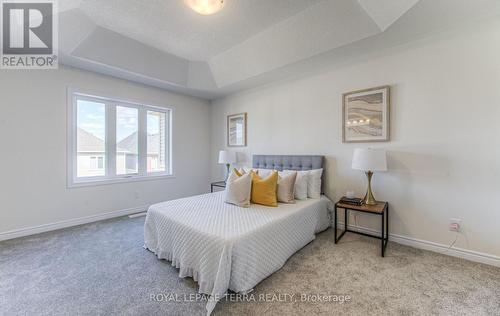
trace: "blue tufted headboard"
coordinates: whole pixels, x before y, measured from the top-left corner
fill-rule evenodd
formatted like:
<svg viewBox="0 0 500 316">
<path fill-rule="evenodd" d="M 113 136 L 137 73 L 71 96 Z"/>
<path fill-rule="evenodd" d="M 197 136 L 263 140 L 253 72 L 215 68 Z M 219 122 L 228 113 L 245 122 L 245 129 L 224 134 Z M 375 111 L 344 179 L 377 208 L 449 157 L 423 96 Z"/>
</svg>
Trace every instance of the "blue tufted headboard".
<svg viewBox="0 0 500 316">
<path fill-rule="evenodd" d="M 253 155 L 252 168 L 261 169 L 271 169 L 280 171 L 287 170 L 311 170 L 324 168 L 324 156 L 316 155 Z M 326 172 L 323 169 L 322 182 L 322 187 L 321 189 L 323 195 L 324 193 L 324 187 L 325 181 L 324 181 Z"/>
<path fill-rule="evenodd" d="M 254 155 L 253 158 L 252 168 L 268 169 L 272 169 L 280 171 L 285 170 L 310 170 L 323 168 L 324 157 L 317 155 Z"/>
</svg>

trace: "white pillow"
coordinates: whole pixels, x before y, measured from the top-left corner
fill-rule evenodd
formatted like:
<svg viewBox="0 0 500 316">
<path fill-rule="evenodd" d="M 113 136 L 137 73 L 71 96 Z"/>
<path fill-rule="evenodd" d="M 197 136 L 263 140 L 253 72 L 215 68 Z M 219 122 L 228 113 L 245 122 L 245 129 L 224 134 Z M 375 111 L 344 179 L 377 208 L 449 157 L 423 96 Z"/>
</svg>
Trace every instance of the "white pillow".
<svg viewBox="0 0 500 316">
<path fill-rule="evenodd" d="M 297 172 L 297 175 L 295 183 L 295 199 L 299 200 L 303 200 L 307 199 L 308 195 L 308 187 L 309 171 L 299 171 L 285 170 L 284 173 L 288 173 Z"/>
<path fill-rule="evenodd" d="M 244 167 L 240 168 L 244 171 L 246 172 L 244 173 L 251 173 L 251 171 L 255 171 L 256 169 L 251 168 L 247 167 Z"/>
<path fill-rule="evenodd" d="M 277 197 L 279 202 L 286 203 L 295 203 L 294 197 L 295 185 L 297 174 L 297 172 L 284 173 L 280 172 L 279 174 L 279 178 L 277 186 Z"/>
<path fill-rule="evenodd" d="M 272 175 L 270 174 L 276 170 L 270 169 L 262 169 L 260 168 L 255 170 L 259 173 L 258 174 L 261 178 L 265 178 L 269 176 L 270 175 Z"/>
<path fill-rule="evenodd" d="M 309 171 L 308 183 L 307 188 L 308 193 L 307 194 L 309 198 L 318 199 L 320 198 L 321 194 L 321 178 L 323 171 L 323 169 L 315 169 Z"/>
<path fill-rule="evenodd" d="M 249 207 L 250 205 L 251 190 L 252 184 L 252 178 L 250 173 L 245 174 L 239 177 L 233 171 L 229 177 L 226 184 L 225 195 L 225 202 L 236 205 L 242 207 Z"/>
</svg>

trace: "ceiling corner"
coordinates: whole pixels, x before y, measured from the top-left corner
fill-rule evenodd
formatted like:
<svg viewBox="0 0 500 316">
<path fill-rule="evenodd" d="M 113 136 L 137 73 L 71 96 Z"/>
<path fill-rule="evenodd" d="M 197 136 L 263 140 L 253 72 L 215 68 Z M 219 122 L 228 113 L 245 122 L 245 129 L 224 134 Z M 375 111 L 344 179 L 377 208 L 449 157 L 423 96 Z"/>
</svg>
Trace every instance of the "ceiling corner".
<svg viewBox="0 0 500 316">
<path fill-rule="evenodd" d="M 360 5 L 373 20 L 377 24 L 381 31 L 384 31 L 388 28 L 401 17 L 416 4 L 421 0 L 357 0 Z"/>
</svg>

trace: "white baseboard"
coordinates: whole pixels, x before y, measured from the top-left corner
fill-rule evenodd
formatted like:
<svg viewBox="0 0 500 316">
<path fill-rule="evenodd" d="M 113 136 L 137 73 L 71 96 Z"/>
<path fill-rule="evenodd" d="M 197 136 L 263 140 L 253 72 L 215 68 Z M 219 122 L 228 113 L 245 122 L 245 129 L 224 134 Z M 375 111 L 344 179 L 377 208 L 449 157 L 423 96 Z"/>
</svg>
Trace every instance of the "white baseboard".
<svg viewBox="0 0 500 316">
<path fill-rule="evenodd" d="M 471 261 L 482 263 L 494 266 L 500 267 L 500 257 L 498 256 L 488 254 L 456 247 L 449 248 L 449 245 L 447 245 L 409 237 L 395 234 L 389 234 L 389 240 L 401 244 L 413 247 L 415 248 L 427 250 L 464 259 Z M 352 225 L 348 225 L 349 229 L 361 232 L 381 236 L 380 231 L 364 227 Z M 344 229 L 344 223 L 339 222 L 338 229 Z"/>
<path fill-rule="evenodd" d="M 114 211 L 100 214 L 63 221 L 20 229 L 4 232 L 0 232 L 0 241 L 12 239 L 41 233 L 94 222 L 143 212 L 147 210 L 147 206 L 143 206 L 127 209 Z M 500 267 L 500 257 L 484 253 L 478 252 L 456 247 L 451 248 L 447 245 L 390 233 L 389 237 L 390 241 L 420 249 L 427 250 L 489 265 Z M 380 235 L 380 231 L 375 230 L 361 226 L 349 225 L 349 229 L 376 235 Z M 344 223 L 339 222 L 338 229 L 344 229 Z"/>
<path fill-rule="evenodd" d="M 143 212 L 148 209 L 146 205 L 138 207 L 115 211 L 94 215 L 52 223 L 36 226 L 18 229 L 4 232 L 0 232 L 0 241 L 12 239 L 46 232 L 60 229 L 89 223 L 128 215 Z"/>
<path fill-rule="evenodd" d="M 129 215 L 128 217 L 132 219 L 133 218 L 135 218 L 145 216 L 147 215 L 147 212 L 140 212 L 142 213 L 137 213 Z"/>
</svg>

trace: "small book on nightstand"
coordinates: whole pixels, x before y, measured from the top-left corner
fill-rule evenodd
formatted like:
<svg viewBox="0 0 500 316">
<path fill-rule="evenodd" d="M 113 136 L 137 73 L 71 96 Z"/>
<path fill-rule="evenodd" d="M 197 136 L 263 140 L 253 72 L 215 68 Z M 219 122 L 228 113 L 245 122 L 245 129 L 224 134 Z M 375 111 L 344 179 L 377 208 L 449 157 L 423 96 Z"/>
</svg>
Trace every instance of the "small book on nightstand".
<svg viewBox="0 0 500 316">
<path fill-rule="evenodd" d="M 341 198 L 339 202 L 342 203 L 354 205 L 361 206 L 363 203 L 363 199 L 359 198 L 349 198 L 344 196 L 344 197 Z"/>
</svg>

